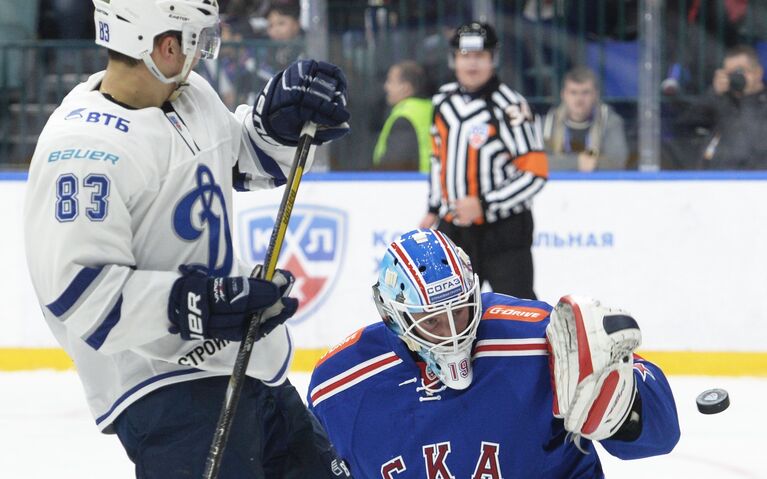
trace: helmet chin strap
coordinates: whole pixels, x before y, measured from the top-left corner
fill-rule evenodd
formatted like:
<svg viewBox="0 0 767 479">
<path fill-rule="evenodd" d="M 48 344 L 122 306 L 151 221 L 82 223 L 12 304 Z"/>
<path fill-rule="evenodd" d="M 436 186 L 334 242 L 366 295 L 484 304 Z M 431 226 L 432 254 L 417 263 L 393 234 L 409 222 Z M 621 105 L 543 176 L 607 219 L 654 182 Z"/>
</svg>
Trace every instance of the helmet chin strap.
<svg viewBox="0 0 767 479">
<path fill-rule="evenodd" d="M 176 89 L 172 92 L 168 99 L 170 102 L 177 100 L 183 92 L 189 85 L 189 83 L 185 81 L 181 81 L 177 83 L 177 85 Z"/>
<path fill-rule="evenodd" d="M 194 55 L 186 55 L 185 61 L 181 71 L 176 75 L 170 78 L 166 77 L 160 70 L 152 58 L 150 52 L 144 52 L 141 56 L 141 58 L 151 73 L 160 81 L 165 84 L 177 83 L 177 87 L 172 93 L 169 98 L 170 101 L 175 101 L 189 84 L 186 80 L 191 70 Z"/>
</svg>

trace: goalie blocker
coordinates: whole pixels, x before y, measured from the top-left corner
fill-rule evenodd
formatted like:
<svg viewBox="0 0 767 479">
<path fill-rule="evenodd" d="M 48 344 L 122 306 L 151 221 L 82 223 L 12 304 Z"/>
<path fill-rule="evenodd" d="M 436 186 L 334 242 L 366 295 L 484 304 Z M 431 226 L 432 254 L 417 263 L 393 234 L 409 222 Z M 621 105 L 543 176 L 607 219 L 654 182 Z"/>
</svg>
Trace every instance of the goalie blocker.
<svg viewBox="0 0 767 479">
<path fill-rule="evenodd" d="M 633 353 L 641 343 L 641 332 L 634 318 L 624 311 L 603 306 L 597 301 L 586 297 L 572 295 L 562 297 L 552 312 L 550 322 L 546 332 L 549 343 L 552 380 L 554 391 L 553 414 L 564 421 L 564 427 L 579 445 L 579 437 L 597 441 L 609 438 L 633 440 L 641 434 L 641 399 L 636 393 L 636 386 L 633 371 Z"/>
</svg>

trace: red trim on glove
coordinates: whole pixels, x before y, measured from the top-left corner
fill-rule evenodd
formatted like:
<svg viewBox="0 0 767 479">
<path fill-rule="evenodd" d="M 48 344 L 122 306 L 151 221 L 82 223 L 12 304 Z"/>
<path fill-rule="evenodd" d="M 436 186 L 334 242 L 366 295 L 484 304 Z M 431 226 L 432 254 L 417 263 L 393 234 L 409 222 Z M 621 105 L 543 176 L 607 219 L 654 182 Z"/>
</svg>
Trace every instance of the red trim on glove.
<svg viewBox="0 0 767 479">
<path fill-rule="evenodd" d="M 585 435 L 593 433 L 599 426 L 604 416 L 606 410 L 611 401 L 619 380 L 619 373 L 613 370 L 607 377 L 604 382 L 597 398 L 594 402 L 583 426 L 580 432 Z"/>
<path fill-rule="evenodd" d="M 554 360 L 554 356 L 552 348 L 551 343 L 547 341 L 547 348 L 549 355 L 548 360 L 550 371 L 550 379 L 553 396 L 552 413 L 556 416 L 560 416 L 560 411 L 558 401 L 558 396 L 555 377 Z"/>
<path fill-rule="evenodd" d="M 593 366 L 590 351 L 588 336 L 584 326 L 582 314 L 578 305 L 570 296 L 565 296 L 559 300 L 571 306 L 575 320 L 578 349 L 579 365 L 579 374 L 578 383 L 593 373 Z"/>
</svg>

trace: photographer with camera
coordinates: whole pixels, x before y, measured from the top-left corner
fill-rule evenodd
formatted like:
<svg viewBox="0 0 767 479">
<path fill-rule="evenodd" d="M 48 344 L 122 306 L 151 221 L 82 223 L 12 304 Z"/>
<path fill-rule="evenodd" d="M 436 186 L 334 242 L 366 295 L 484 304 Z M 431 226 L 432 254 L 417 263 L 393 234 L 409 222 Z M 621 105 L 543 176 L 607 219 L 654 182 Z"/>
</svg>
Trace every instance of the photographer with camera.
<svg viewBox="0 0 767 479">
<path fill-rule="evenodd" d="M 676 120 L 677 136 L 681 137 L 685 131 L 692 132 L 703 142 L 698 142 L 700 152 L 693 168 L 728 170 L 744 170 L 767 169 L 767 92 L 763 81 L 764 70 L 757 53 L 751 46 L 740 45 L 726 51 L 721 69 L 716 70 L 713 78 L 711 91 L 696 102 L 686 107 Z M 691 151 L 688 147 L 679 151 Z"/>
</svg>

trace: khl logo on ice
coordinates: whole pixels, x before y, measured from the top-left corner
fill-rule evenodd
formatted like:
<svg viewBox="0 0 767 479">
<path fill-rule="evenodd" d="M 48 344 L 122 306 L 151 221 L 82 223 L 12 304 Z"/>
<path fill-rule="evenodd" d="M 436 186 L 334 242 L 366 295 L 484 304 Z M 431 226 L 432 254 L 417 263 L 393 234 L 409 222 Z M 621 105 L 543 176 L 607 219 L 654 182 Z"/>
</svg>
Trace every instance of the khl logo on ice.
<svg viewBox="0 0 767 479">
<path fill-rule="evenodd" d="M 346 237 L 346 229 L 347 217 L 344 211 L 317 205 L 295 205 L 286 233 L 277 267 L 291 271 L 296 279 L 291 295 L 299 299 L 299 308 L 291 323 L 298 323 L 307 318 L 324 300 L 330 292 L 339 274 Z M 238 221 L 239 241 L 242 257 L 253 265 L 263 263 L 268 247 L 274 222 L 274 214 L 277 209 L 276 205 L 250 209 L 240 213 Z"/>
</svg>

